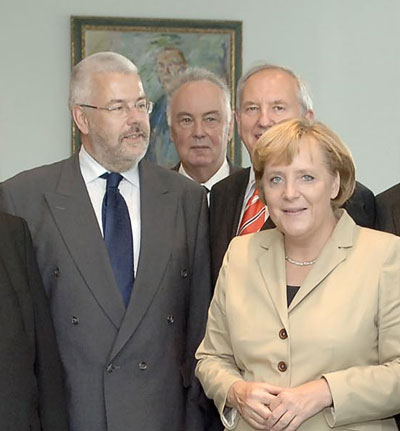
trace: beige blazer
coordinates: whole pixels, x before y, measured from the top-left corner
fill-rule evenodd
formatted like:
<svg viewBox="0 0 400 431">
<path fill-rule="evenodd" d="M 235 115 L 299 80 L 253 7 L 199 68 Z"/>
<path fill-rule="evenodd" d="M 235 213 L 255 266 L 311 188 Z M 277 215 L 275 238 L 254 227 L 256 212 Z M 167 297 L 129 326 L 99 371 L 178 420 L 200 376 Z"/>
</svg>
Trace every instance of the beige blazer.
<svg viewBox="0 0 400 431">
<path fill-rule="evenodd" d="M 305 422 L 299 430 L 321 431 L 333 428 L 340 430 L 396 430 L 395 421 L 390 417 L 400 410 L 400 238 L 357 226 L 345 211 L 341 210 L 341 217 L 332 235 L 288 309 L 287 305 L 283 235 L 276 229 L 236 238 L 232 242 L 225 257 L 209 312 L 206 334 L 197 352 L 198 363 L 196 373 L 209 397 L 214 400 L 227 429 L 253 430 L 238 414 L 233 425 L 228 426 L 223 415 L 227 393 L 231 385 L 238 380 L 267 382 L 284 387 L 292 387 L 325 376 L 332 394 L 334 407 L 326 409 Z M 286 329 L 287 339 L 281 332 Z"/>
</svg>

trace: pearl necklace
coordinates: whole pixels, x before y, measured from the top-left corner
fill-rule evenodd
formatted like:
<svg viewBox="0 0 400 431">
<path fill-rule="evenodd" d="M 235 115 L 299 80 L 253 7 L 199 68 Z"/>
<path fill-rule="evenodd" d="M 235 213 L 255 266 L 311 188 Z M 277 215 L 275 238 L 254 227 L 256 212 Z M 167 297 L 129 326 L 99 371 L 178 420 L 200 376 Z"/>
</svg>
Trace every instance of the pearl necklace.
<svg viewBox="0 0 400 431">
<path fill-rule="evenodd" d="M 287 261 L 291 264 L 299 266 L 309 266 L 315 264 L 317 258 L 310 261 L 297 261 L 290 258 L 289 256 L 285 255 L 285 260 Z"/>
</svg>

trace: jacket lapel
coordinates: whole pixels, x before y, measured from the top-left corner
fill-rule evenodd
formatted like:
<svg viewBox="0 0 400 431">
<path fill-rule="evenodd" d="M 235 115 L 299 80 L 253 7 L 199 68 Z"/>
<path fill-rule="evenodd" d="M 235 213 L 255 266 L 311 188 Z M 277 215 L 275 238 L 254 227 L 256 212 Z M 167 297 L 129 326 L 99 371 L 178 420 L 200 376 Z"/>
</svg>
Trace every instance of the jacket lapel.
<svg viewBox="0 0 400 431">
<path fill-rule="evenodd" d="M 171 254 L 171 245 L 174 241 L 175 219 L 178 204 L 176 194 L 168 189 L 168 185 L 162 182 L 157 173 L 159 168 L 143 160 L 139 165 L 140 179 L 141 223 L 141 241 L 139 261 L 135 282 L 131 298 L 115 344 L 112 351 L 110 360 L 119 352 L 135 331 L 150 305 L 159 288 Z"/>
<path fill-rule="evenodd" d="M 97 301 L 114 325 L 118 328 L 125 313 L 125 307 L 118 290 L 109 260 L 107 252 L 89 196 L 80 171 L 78 156 L 76 155 L 64 163 L 55 194 L 46 192 L 45 197 L 56 224 L 73 260 L 86 284 Z"/>
<path fill-rule="evenodd" d="M 263 233 L 256 234 L 260 240 L 260 255 L 257 260 L 262 276 L 271 299 L 283 325 L 283 326 L 287 327 L 288 317 L 286 290 L 285 256 L 283 242 L 283 235 L 277 230 L 275 230 L 268 232 L 268 236 Z M 268 242 L 265 242 L 264 236 L 268 238 Z"/>
<path fill-rule="evenodd" d="M 243 202 L 245 198 L 245 194 L 248 182 L 251 168 L 246 168 L 237 176 L 237 180 L 234 186 L 230 192 L 232 199 L 228 208 L 230 207 L 234 208 L 234 212 L 232 221 L 231 234 L 230 239 L 236 236 L 239 226 Z M 224 208 L 223 211 L 227 211 L 227 208 Z"/>
<path fill-rule="evenodd" d="M 288 308 L 287 306 L 286 283 L 285 256 L 283 236 L 277 229 L 268 232 L 257 234 L 260 246 L 260 254 L 257 261 L 268 292 L 281 321 L 284 326 L 288 324 L 288 314 L 306 298 L 341 262 L 345 260 L 352 247 L 355 235 L 358 233 L 359 229 L 351 218 L 344 210 L 340 210 L 342 214 L 330 238 L 324 248 L 320 256 Z"/>
<path fill-rule="evenodd" d="M 342 214 L 331 236 L 323 249 L 321 254 L 301 287 L 289 307 L 289 313 L 321 283 L 339 264 L 345 260 L 352 247 L 354 235 L 358 228 L 345 210 L 340 210 Z"/>
</svg>

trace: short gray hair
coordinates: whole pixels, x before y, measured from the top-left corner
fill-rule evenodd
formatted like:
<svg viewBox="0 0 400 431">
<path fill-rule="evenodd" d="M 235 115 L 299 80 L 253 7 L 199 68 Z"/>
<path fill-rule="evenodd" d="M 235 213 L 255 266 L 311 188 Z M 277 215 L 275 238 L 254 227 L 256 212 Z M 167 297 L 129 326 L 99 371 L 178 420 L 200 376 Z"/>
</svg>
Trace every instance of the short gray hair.
<svg viewBox="0 0 400 431">
<path fill-rule="evenodd" d="M 177 75 L 177 76 L 171 83 L 167 96 L 168 100 L 167 111 L 167 117 L 168 125 L 171 125 L 171 103 L 174 95 L 184 84 L 199 81 L 207 81 L 215 85 L 222 90 L 224 96 L 227 118 L 227 122 L 230 123 L 232 119 L 231 98 L 231 93 L 226 83 L 218 76 L 214 73 L 204 68 L 196 67 L 192 67 Z"/>
<path fill-rule="evenodd" d="M 313 109 L 313 103 L 308 89 L 306 85 L 299 76 L 298 76 L 291 70 L 282 66 L 275 65 L 267 63 L 263 63 L 263 64 L 252 67 L 248 72 L 239 79 L 237 87 L 236 110 L 239 111 L 241 107 L 242 101 L 243 91 L 246 83 L 250 77 L 261 71 L 266 70 L 274 70 L 281 71 L 288 74 L 294 78 L 297 84 L 298 90 L 298 97 L 303 113 Z"/>
<path fill-rule="evenodd" d="M 92 78 L 94 74 L 99 73 L 113 72 L 125 74 L 138 73 L 137 67 L 127 58 L 119 54 L 112 52 L 99 52 L 85 58 L 75 65 L 72 71 L 70 80 L 69 103 L 69 107 L 71 111 L 76 104 L 83 103 L 87 103 L 92 89 Z"/>
</svg>

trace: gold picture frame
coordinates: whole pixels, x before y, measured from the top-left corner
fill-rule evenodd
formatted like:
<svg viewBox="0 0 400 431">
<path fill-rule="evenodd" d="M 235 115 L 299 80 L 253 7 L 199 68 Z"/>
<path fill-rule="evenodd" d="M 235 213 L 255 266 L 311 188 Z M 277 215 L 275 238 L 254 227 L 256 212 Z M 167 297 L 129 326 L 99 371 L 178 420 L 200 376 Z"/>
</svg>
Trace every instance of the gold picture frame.
<svg viewBox="0 0 400 431">
<path fill-rule="evenodd" d="M 160 76 L 156 71 L 156 58 L 166 52 L 180 57 L 187 66 L 198 66 L 207 68 L 223 78 L 231 90 L 233 107 L 235 102 L 235 88 L 242 71 L 242 21 L 236 21 L 129 18 L 82 16 L 71 16 L 71 58 L 72 66 L 88 55 L 102 51 L 114 51 L 131 59 L 137 66 L 148 95 L 155 104 L 151 119 L 152 127 L 152 134 L 166 142 L 162 144 L 166 149 L 170 131 L 166 130 L 165 107 L 166 103 Z M 236 132 L 234 137 L 228 146 L 228 156 L 233 163 L 241 165 L 241 142 Z M 72 149 L 74 153 L 80 146 L 79 134 L 73 123 L 72 130 Z M 169 168 L 174 163 L 170 154 L 161 157 L 161 164 Z"/>
</svg>

